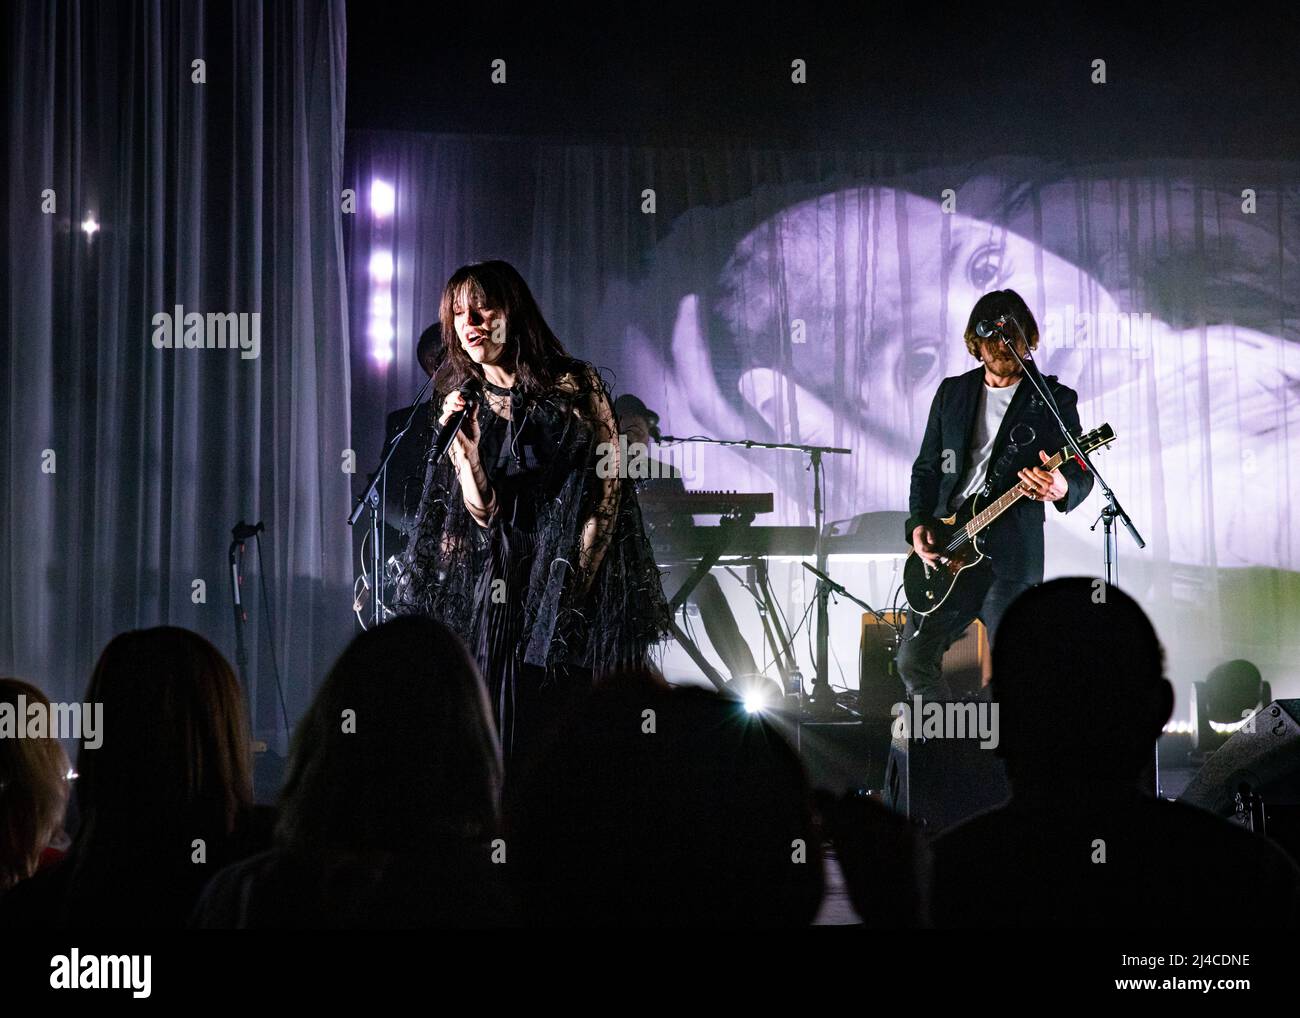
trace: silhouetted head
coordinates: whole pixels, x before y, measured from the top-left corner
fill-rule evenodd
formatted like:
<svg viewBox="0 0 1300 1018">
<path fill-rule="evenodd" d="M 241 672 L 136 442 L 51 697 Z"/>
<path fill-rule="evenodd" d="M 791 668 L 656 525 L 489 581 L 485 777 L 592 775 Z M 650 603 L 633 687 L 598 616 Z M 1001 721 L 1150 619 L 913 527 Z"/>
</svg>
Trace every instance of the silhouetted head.
<svg viewBox="0 0 1300 1018">
<path fill-rule="evenodd" d="M 529 775 L 518 798 L 511 841 L 532 919 L 545 925 L 614 926 L 771 926 L 807 924 L 814 917 L 823 889 L 819 841 L 812 827 L 810 795 L 799 759 L 771 722 L 760 714 L 747 714 L 740 703 L 699 689 L 661 689 L 644 675 L 594 692 L 575 713 L 549 753 Z"/>
<path fill-rule="evenodd" d="M 999 707 L 999 754 L 1005 758 L 1011 782 L 1027 778 L 1136 779 L 1151 757 L 1156 739 L 1172 712 L 1173 690 L 1164 676 L 1164 651 L 1147 615 L 1129 595 L 1099 579 L 1068 576 L 1032 587 L 1011 603 L 1001 621 L 994 640 L 992 690 Z"/>
<path fill-rule="evenodd" d="M 34 873 L 41 854 L 61 828 L 67 803 L 69 761 L 55 737 L 0 737 L 0 892 Z M 0 678 L 0 704 L 10 705 L 16 722 L 23 724 L 19 707 L 37 704 L 48 709 L 50 701 L 39 689 L 15 678 Z"/>
<path fill-rule="evenodd" d="M 446 626 L 422 616 L 404 616 L 357 636 L 334 665 L 296 733 L 280 809 L 277 842 L 302 851 L 384 851 L 415 854 L 429 850 L 434 839 L 490 837 L 498 825 L 501 761 L 485 688 L 463 644 Z"/>
<path fill-rule="evenodd" d="M 211 642 L 184 628 L 165 626 L 119 634 L 103 650 L 86 693 L 87 703 L 102 704 L 101 744 L 94 749 L 83 736 L 77 763 L 76 797 L 82 824 L 77 840 L 78 851 L 93 853 L 133 853 L 143 856 L 148 848 L 170 845 L 174 838 L 219 840 L 230 834 L 252 802 L 250 737 L 241 691 L 231 666 Z"/>
<path fill-rule="evenodd" d="M 629 443 L 637 443 L 647 448 L 652 437 L 656 442 L 660 440 L 659 415 L 648 408 L 642 400 L 633 394 L 622 394 L 615 400 L 614 409 L 619 426 L 620 433 L 627 435 Z"/>
<path fill-rule="evenodd" d="M 445 347 L 442 336 L 441 322 L 435 322 L 424 330 L 417 343 L 416 352 L 417 361 L 426 374 L 433 377 L 441 364 L 445 355 Z"/>
</svg>

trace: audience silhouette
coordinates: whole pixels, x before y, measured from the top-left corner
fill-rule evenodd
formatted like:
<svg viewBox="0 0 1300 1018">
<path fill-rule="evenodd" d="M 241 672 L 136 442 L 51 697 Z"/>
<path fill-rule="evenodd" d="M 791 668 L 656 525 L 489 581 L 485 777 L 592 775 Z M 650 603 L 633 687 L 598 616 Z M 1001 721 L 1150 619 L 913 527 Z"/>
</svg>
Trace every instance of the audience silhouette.
<svg viewBox="0 0 1300 1018">
<path fill-rule="evenodd" d="M 816 811 L 801 762 L 772 719 L 709 691 L 672 687 L 650 667 L 611 676 L 595 690 L 574 690 L 555 726 L 512 775 L 504 807 L 501 753 L 484 685 L 464 645 L 448 628 L 426 617 L 405 616 L 357 636 L 334 665 L 296 731 L 277 818 L 252 804 L 250 739 L 240 688 L 228 663 L 207 640 L 182 628 L 164 627 L 125 633 L 109 642 L 96 666 L 84 699 L 103 705 L 102 745 L 81 740 L 72 802 L 79 821 L 66 856 L 58 858 L 70 785 L 67 759 L 55 738 L 0 740 L 0 928 L 204 928 L 791 927 L 814 920 L 824 889 L 822 841 L 832 842 L 854 910 L 869 928 L 1300 926 L 1300 868 L 1271 841 L 1208 813 L 1154 796 L 1150 770 L 1155 743 L 1174 706 L 1161 643 L 1142 609 L 1120 589 L 1089 578 L 1065 578 L 1032 587 L 1008 606 L 994 644 L 992 691 L 998 739 L 1013 796 L 1006 804 L 947 830 L 929 845 L 905 822 L 862 796 L 819 796 Z M 0 704 L 49 704 L 39 690 L 15 679 L 0 679 Z"/>
<path fill-rule="evenodd" d="M 296 731 L 272 849 L 225 870 L 215 878 L 196 910 L 192 925 L 208 927 L 347 928 L 486 927 L 513 923 L 517 917 L 503 876 L 509 856 L 499 840 L 501 761 L 485 688 L 463 644 L 448 628 L 427 618 L 408 615 L 356 636 L 335 665 Z"/>
<path fill-rule="evenodd" d="M 520 788 L 510 842 L 529 923 L 550 926 L 802 926 L 815 917 L 823 886 L 821 849 L 812 824 L 810 796 L 802 766 L 791 747 L 764 715 L 747 713 L 737 701 L 695 688 L 671 689 L 654 676 L 640 673 L 607 684 L 575 709 L 567 726 Z"/>
<path fill-rule="evenodd" d="M 170 626 L 123 633 L 109 642 L 98 661 L 85 696 L 86 703 L 102 704 L 102 744 L 92 748 L 83 737 L 77 760 L 75 794 L 80 824 L 67 857 L 14 887 L 0 903 L 0 925 L 30 927 L 181 927 L 205 883 L 221 866 L 262 846 L 268 834 L 263 814 L 252 806 L 250 741 L 240 688 L 228 663 L 210 642 L 190 631 Z"/>
<path fill-rule="evenodd" d="M 51 731 L 45 738 L 16 737 L 16 732 L 0 738 L 0 895 L 44 866 L 63 856 L 57 843 L 60 839 L 69 792 L 68 784 L 70 767 L 65 753 Z M 34 704 L 45 710 L 51 706 L 48 698 L 36 687 L 15 678 L 0 678 L 0 703 L 11 708 L 16 723 L 21 723 L 22 709 Z"/>
<path fill-rule="evenodd" d="M 1300 917 L 1300 869 L 1272 842 L 1194 807 L 1155 798 L 1153 788 L 1139 786 L 1153 759 L 1156 741 L 1173 708 L 1173 691 L 1164 674 L 1164 652 L 1148 617 L 1130 596 L 1100 580 L 1079 577 L 1057 579 L 1029 589 L 1008 607 L 994 642 L 992 692 L 999 709 L 1000 743 L 1013 795 L 1007 804 L 953 827 L 934 842 L 932 918 L 938 927 L 1151 927 L 1296 925 Z"/>
</svg>

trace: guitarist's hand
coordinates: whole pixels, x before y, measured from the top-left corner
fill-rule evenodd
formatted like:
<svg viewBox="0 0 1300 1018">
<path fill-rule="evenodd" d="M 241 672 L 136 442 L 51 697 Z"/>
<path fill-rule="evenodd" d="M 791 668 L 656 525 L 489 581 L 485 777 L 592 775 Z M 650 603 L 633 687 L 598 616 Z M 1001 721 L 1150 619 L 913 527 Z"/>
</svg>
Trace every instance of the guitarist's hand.
<svg viewBox="0 0 1300 1018">
<path fill-rule="evenodd" d="M 940 562 L 942 557 L 933 529 L 922 524 L 915 527 L 912 533 L 912 543 L 917 555 L 921 557 L 927 566 L 934 567 Z"/>
<path fill-rule="evenodd" d="M 1037 467 L 1031 467 L 1020 470 L 1018 475 L 1027 494 L 1033 499 L 1048 502 L 1054 502 L 1064 497 L 1068 490 L 1068 482 L 1059 469 L 1048 472 Z M 1050 461 L 1049 455 L 1040 449 L 1040 459 L 1044 464 Z"/>
</svg>

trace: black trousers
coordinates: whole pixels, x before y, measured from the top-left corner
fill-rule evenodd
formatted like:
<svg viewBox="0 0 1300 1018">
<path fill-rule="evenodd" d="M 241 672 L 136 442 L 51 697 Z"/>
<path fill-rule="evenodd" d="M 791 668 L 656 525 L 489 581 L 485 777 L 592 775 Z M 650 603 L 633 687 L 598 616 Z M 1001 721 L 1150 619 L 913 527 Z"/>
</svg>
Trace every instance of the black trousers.
<svg viewBox="0 0 1300 1018">
<path fill-rule="evenodd" d="M 918 695 L 927 700 L 950 700 L 953 691 L 942 675 L 941 662 L 943 655 L 977 617 L 985 624 L 991 646 L 997 626 L 1008 605 L 1035 582 L 1019 577 L 998 577 L 988 559 L 962 573 L 955 587 L 941 607 L 924 617 L 909 613 L 902 640 L 896 658 L 899 673 L 909 697 Z"/>
</svg>

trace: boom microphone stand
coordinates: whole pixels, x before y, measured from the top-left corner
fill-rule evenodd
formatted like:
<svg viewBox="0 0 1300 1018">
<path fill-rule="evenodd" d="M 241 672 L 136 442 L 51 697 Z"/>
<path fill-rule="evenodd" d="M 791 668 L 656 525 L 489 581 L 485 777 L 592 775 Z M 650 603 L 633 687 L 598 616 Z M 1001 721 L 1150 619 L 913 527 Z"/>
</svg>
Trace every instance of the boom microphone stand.
<svg viewBox="0 0 1300 1018">
<path fill-rule="evenodd" d="M 1042 398 L 1058 425 L 1076 459 L 1083 467 L 1091 472 L 1100 486 L 1107 503 L 1101 511 L 1104 541 L 1103 557 L 1106 584 L 1115 584 L 1118 574 L 1118 548 L 1114 522 L 1117 517 L 1140 549 L 1147 545 L 1112 490 L 1089 456 L 1078 444 L 1074 435 L 1067 429 L 1056 404 L 1032 356 L 1022 357 L 1017 348 L 1017 341 L 1024 342 L 1028 355 L 1028 342 L 1023 330 L 1014 315 L 1006 314 L 992 323 L 979 322 L 975 331 L 984 338 L 997 334 Z M 1157 745 L 1155 764 L 1155 794 L 1158 799 L 1161 794 Z M 1008 341 L 1003 323 L 1014 325 L 1015 339 Z"/>
<path fill-rule="evenodd" d="M 1118 574 L 1117 556 L 1118 550 L 1112 523 L 1118 517 L 1140 549 L 1146 546 L 1128 514 L 1121 506 L 1113 491 L 1088 455 L 1078 444 L 1074 435 L 1066 428 L 1056 403 L 1044 381 L 1032 355 L 1022 358 L 1014 341 L 1008 342 L 1004 331 L 996 321 L 990 326 L 980 322 L 976 330 L 985 338 L 994 334 L 1001 336 L 1005 345 L 1020 366 L 1025 376 L 1030 380 L 1054 418 L 1078 462 L 1092 473 L 1101 488 L 1107 503 L 1101 514 L 1105 535 L 1104 562 L 1106 583 L 1114 584 Z M 1014 326 L 1017 339 L 1025 343 L 1028 353 L 1028 343 L 1023 331 L 1013 315 L 1007 314 L 1001 320 Z"/>
</svg>

